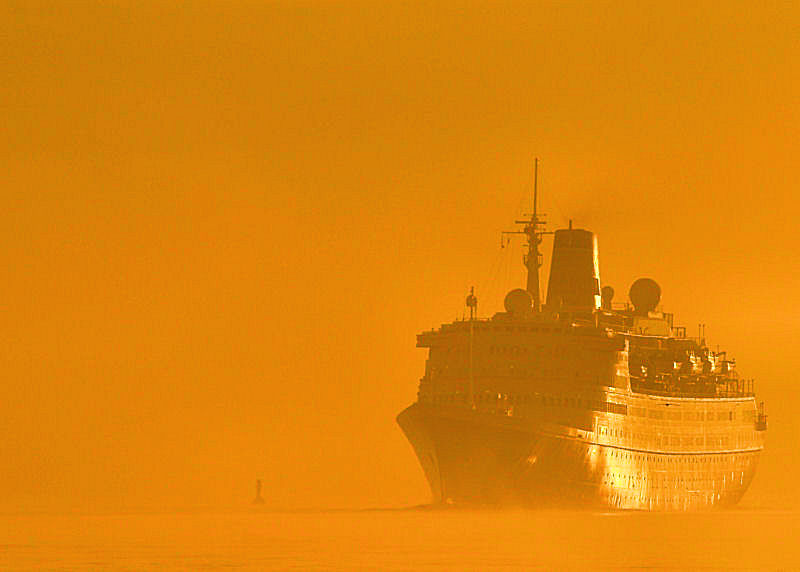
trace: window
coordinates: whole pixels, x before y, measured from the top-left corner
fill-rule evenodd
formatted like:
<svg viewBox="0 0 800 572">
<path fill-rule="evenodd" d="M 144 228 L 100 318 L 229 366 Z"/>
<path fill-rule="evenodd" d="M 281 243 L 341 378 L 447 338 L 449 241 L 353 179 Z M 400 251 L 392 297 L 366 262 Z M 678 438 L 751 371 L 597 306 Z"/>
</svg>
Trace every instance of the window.
<svg viewBox="0 0 800 572">
<path fill-rule="evenodd" d="M 607 405 L 607 412 L 622 415 L 627 415 L 627 405 L 609 402 L 605 405 Z"/>
</svg>

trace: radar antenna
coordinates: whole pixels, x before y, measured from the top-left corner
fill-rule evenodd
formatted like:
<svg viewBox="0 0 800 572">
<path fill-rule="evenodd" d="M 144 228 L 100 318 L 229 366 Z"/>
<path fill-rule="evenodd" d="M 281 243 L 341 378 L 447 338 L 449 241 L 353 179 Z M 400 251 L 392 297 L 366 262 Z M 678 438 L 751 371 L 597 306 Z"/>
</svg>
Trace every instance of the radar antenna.
<svg viewBox="0 0 800 572">
<path fill-rule="evenodd" d="M 554 233 L 545 230 L 546 222 L 545 215 L 538 212 L 538 156 L 535 160 L 533 192 L 533 211 L 528 220 L 516 220 L 515 224 L 525 225 L 521 230 L 511 231 L 503 231 L 501 235 L 501 246 L 503 246 L 502 238 L 516 234 L 523 234 L 527 236 L 528 241 L 527 245 L 528 251 L 523 260 L 528 271 L 526 289 L 532 295 L 534 311 L 538 313 L 541 309 L 541 297 L 540 292 L 539 269 L 542 265 L 542 256 L 539 250 L 543 235 Z"/>
</svg>

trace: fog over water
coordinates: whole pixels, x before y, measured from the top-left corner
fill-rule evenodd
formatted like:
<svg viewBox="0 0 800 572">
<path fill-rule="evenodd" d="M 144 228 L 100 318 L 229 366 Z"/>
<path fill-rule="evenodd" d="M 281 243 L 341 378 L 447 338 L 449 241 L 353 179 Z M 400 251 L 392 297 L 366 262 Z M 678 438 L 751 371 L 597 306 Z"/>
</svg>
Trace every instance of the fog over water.
<svg viewBox="0 0 800 572">
<path fill-rule="evenodd" d="M 19 516 L 2 518 L 4 545 L 0 555 L 0 569 L 29 570 L 215 570 L 226 569 L 249 570 L 282 569 L 316 570 L 583 569 L 792 569 L 800 563 L 800 548 L 795 541 L 800 519 L 796 512 L 734 510 L 723 513 L 683 514 L 538 512 L 530 511 L 394 510 L 388 511 L 191 513 L 66 516 Z"/>
<path fill-rule="evenodd" d="M 112 559 L 133 569 L 208 565 L 280 566 L 303 554 L 309 567 L 373 565 L 380 567 L 467 566 L 487 558 L 510 566 L 576 564 L 593 553 L 602 566 L 661 565 L 655 558 L 670 546 L 668 566 L 700 566 L 710 554 L 716 566 L 787 565 L 796 547 L 781 543 L 800 506 L 800 403 L 795 362 L 800 340 L 800 267 L 797 263 L 800 4 L 543 2 L 437 3 L 60 3 L 3 2 L 0 175 L 0 357 L 2 364 L 0 505 L 4 566 L 102 567 Z M 501 309 L 504 293 L 525 283 L 519 243 L 500 251 L 499 233 L 528 208 L 534 156 L 540 157 L 541 205 L 554 229 L 573 221 L 599 236 L 601 281 L 623 298 L 633 280 L 646 275 L 660 282 L 663 308 L 691 333 L 703 322 L 711 345 L 726 349 L 766 403 L 769 421 L 765 452 L 741 511 L 723 515 L 669 516 L 480 512 L 224 513 L 249 507 L 258 478 L 269 510 L 400 508 L 428 503 L 428 484 L 394 416 L 414 400 L 426 355 L 415 347 L 415 334 L 463 315 L 464 295 L 475 285 L 481 317 Z"/>
</svg>

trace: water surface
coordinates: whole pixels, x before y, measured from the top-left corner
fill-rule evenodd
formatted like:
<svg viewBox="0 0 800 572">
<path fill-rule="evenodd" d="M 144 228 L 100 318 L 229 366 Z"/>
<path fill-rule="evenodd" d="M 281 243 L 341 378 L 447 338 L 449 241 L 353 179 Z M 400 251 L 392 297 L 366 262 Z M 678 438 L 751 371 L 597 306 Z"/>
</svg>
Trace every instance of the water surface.
<svg viewBox="0 0 800 572">
<path fill-rule="evenodd" d="M 557 568 L 644 569 L 800 569 L 800 519 L 797 512 L 738 510 L 718 513 L 678 514 L 543 512 L 515 510 L 404 510 L 301 512 L 238 512 L 101 515 L 6 515 L 0 517 L 0 570 L 351 570 L 552 569 Z"/>
</svg>

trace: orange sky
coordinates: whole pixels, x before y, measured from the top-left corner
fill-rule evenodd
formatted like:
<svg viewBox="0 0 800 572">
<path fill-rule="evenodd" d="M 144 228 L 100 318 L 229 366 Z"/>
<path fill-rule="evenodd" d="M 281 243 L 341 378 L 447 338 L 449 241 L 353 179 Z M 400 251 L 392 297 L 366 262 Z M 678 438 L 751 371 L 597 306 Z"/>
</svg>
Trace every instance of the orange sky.
<svg viewBox="0 0 800 572">
<path fill-rule="evenodd" d="M 425 353 L 415 348 L 415 333 L 459 316 L 469 286 L 476 285 L 482 315 L 499 309 L 505 291 L 523 283 L 519 244 L 513 253 L 499 250 L 499 235 L 520 212 L 530 187 L 533 156 L 541 157 L 542 206 L 556 227 L 571 219 L 599 235 L 602 283 L 614 285 L 620 302 L 634 278 L 650 275 L 662 284 L 664 308 L 692 330 L 705 321 L 709 338 L 731 351 L 768 405 L 771 431 L 758 475 L 744 503 L 779 507 L 798 504 L 800 405 L 794 362 L 800 334 L 797 210 L 800 79 L 800 12 L 796 4 L 708 3 L 443 3 L 63 3 L 5 2 L 2 7 L 0 202 L 0 333 L 5 397 L 0 403 L 2 458 L 0 511 L 235 505 L 249 502 L 255 478 L 263 478 L 268 504 L 281 507 L 410 505 L 427 501 L 428 485 L 393 417 L 414 399 Z"/>
</svg>

